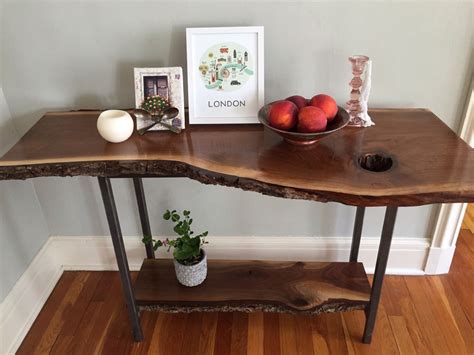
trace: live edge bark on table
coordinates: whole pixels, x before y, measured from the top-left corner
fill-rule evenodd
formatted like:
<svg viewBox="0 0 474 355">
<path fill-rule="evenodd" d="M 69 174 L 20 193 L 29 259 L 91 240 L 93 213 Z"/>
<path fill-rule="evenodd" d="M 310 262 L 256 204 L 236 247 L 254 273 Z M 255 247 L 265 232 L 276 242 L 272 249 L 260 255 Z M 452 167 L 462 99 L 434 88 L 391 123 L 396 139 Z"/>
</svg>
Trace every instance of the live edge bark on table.
<svg viewBox="0 0 474 355">
<path fill-rule="evenodd" d="M 377 126 L 363 129 L 347 127 L 308 147 L 298 147 L 287 144 L 278 136 L 258 125 L 221 125 L 189 126 L 180 136 L 169 132 L 157 132 L 140 136 L 135 133 L 125 142 L 115 145 L 102 140 L 96 130 L 97 111 L 51 112 L 41 118 L 0 161 L 0 181 L 49 176 L 97 176 L 103 199 L 135 340 L 143 339 L 139 317 L 139 309 L 174 311 L 252 311 L 256 310 L 312 314 L 364 308 L 366 319 L 363 341 L 369 344 L 372 335 L 398 206 L 413 206 L 438 203 L 474 201 L 474 151 L 430 111 L 422 109 L 380 109 L 369 112 Z M 350 260 L 343 263 L 209 260 L 208 278 L 201 286 L 188 288 L 178 284 L 173 275 L 171 260 L 156 260 L 151 246 L 146 246 L 147 255 L 136 282 L 132 285 L 110 178 L 132 177 L 144 235 L 151 235 L 142 177 L 187 177 L 204 183 L 235 187 L 278 197 L 342 203 L 357 206 Z M 369 206 L 387 206 L 372 287 L 368 283 L 363 265 L 357 261 L 365 209 Z"/>
</svg>

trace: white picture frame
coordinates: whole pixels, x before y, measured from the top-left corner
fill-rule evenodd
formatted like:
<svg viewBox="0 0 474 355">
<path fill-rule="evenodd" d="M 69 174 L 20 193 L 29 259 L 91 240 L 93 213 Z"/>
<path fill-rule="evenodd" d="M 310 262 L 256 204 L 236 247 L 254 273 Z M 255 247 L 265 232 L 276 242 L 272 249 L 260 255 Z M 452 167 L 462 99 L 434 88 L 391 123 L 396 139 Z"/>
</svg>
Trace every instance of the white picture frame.
<svg viewBox="0 0 474 355">
<path fill-rule="evenodd" d="M 176 107 L 179 111 L 178 116 L 174 119 L 168 121 L 167 123 L 177 126 L 183 129 L 185 128 L 184 90 L 183 85 L 184 80 L 182 67 L 164 67 L 162 68 L 134 68 L 135 104 L 135 108 L 140 108 L 143 101 L 146 96 L 150 96 L 159 95 L 167 99 L 172 107 Z M 154 121 L 141 119 L 137 121 L 137 130 L 149 125 Z M 166 130 L 168 129 L 158 124 L 149 130 Z"/>
<path fill-rule="evenodd" d="M 248 27 L 186 28 L 189 124 L 239 124 L 258 123 L 258 111 L 264 104 L 264 26 L 252 26 Z"/>
</svg>

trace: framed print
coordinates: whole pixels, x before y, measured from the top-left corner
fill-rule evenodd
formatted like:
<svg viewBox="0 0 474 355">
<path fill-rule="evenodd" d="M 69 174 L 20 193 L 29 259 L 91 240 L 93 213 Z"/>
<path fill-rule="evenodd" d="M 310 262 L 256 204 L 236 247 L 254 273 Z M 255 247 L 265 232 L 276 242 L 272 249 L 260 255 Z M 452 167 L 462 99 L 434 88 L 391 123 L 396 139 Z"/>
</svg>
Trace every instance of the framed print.
<svg viewBox="0 0 474 355">
<path fill-rule="evenodd" d="M 167 123 L 185 129 L 184 95 L 183 90 L 183 75 L 181 67 L 168 67 L 166 68 L 134 68 L 135 94 L 135 104 L 136 108 L 142 108 L 148 111 L 154 115 L 159 114 L 160 110 L 167 106 L 176 107 L 179 111 L 178 116 Z M 137 130 L 147 126 L 154 121 L 141 119 L 137 121 Z M 166 130 L 166 128 L 158 124 L 149 130 Z"/>
<path fill-rule="evenodd" d="M 188 88 L 189 122 L 193 124 L 245 123 L 259 123 L 257 115 L 259 109 L 264 103 L 264 27 L 218 27 L 213 28 L 186 28 L 187 52 Z"/>
</svg>

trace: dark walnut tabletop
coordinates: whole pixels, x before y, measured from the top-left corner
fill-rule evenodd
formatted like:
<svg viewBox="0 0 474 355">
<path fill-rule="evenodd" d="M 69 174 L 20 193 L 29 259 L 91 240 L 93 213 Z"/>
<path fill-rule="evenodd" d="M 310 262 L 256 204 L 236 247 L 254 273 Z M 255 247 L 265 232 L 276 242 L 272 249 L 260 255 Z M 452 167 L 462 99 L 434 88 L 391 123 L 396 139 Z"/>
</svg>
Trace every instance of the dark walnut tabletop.
<svg viewBox="0 0 474 355">
<path fill-rule="evenodd" d="M 168 131 L 151 132 L 141 136 L 135 133 L 126 142 L 115 144 L 104 141 L 96 131 L 96 119 L 101 111 L 80 111 L 47 113 L 23 136 L 15 146 L 0 159 L 0 180 L 25 179 L 44 176 L 67 176 L 144 177 L 177 176 L 188 177 L 204 183 L 231 186 L 279 197 L 323 201 L 333 201 L 351 205 L 379 206 L 384 205 L 404 206 L 448 202 L 474 202 L 474 151 L 430 111 L 422 109 L 377 109 L 370 112 L 376 126 L 364 129 L 347 127 L 308 147 L 293 146 L 283 141 L 281 137 L 259 125 L 189 125 L 179 136 Z M 366 153 L 391 158 L 393 163 L 390 169 L 380 172 L 366 171 L 359 165 Z"/>
</svg>

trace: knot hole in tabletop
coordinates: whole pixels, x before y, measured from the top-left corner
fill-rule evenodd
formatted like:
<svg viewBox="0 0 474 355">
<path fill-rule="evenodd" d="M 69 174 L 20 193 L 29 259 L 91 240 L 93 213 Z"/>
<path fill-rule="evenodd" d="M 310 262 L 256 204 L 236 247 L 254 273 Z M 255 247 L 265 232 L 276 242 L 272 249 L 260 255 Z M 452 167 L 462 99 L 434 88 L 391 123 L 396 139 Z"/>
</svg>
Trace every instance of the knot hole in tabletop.
<svg viewBox="0 0 474 355">
<path fill-rule="evenodd" d="M 368 171 L 375 172 L 382 172 L 387 171 L 393 167 L 394 161 L 391 156 L 385 153 L 379 152 L 375 152 L 373 153 L 367 153 L 363 154 L 357 158 L 356 164 L 361 168 Z"/>
</svg>

